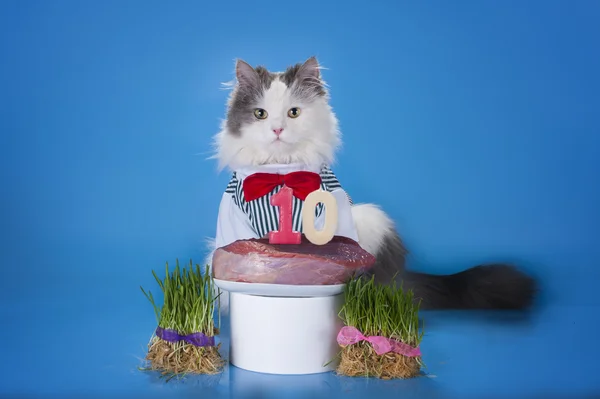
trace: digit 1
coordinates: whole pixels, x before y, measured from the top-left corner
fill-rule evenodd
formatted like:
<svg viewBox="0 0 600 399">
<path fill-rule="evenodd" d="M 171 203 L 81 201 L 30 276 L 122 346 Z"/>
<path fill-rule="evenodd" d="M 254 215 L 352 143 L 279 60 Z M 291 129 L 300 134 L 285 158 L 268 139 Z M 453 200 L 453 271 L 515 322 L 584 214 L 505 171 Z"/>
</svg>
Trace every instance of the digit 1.
<svg viewBox="0 0 600 399">
<path fill-rule="evenodd" d="M 279 230 L 269 232 L 269 244 L 301 244 L 301 233 L 292 231 L 292 215 L 293 197 L 292 199 L 293 190 L 290 188 L 284 185 L 281 190 L 272 196 L 270 200 L 271 205 L 279 207 Z"/>
<path fill-rule="evenodd" d="M 323 245 L 329 242 L 334 236 L 338 222 L 338 211 L 336 199 L 331 193 L 323 190 L 319 190 L 311 193 L 305 199 L 302 212 L 303 232 L 307 239 L 312 243 L 316 245 Z M 326 211 L 324 225 L 322 230 L 316 230 L 315 225 L 315 208 L 319 202 L 324 204 Z"/>
</svg>

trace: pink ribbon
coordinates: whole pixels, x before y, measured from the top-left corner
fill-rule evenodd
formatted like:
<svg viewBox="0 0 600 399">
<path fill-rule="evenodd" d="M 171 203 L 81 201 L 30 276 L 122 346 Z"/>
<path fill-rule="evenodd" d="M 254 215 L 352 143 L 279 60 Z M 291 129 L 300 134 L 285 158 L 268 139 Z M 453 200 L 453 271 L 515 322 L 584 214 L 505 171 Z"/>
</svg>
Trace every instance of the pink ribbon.
<svg viewBox="0 0 600 399">
<path fill-rule="evenodd" d="M 355 344 L 363 340 L 371 343 L 376 353 L 380 355 L 390 352 L 397 353 L 409 357 L 414 357 L 421 356 L 421 352 L 419 348 L 415 348 L 394 339 L 381 336 L 373 336 L 365 337 L 356 327 L 346 326 L 339 331 L 337 338 L 338 344 L 345 346 Z"/>
</svg>

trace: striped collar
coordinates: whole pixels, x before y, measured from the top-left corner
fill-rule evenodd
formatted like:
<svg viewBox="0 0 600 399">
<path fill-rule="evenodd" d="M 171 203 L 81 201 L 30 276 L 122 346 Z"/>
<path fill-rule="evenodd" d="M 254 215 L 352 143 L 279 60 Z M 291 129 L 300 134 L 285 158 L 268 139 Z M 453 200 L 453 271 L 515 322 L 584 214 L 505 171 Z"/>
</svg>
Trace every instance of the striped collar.
<svg viewBox="0 0 600 399">
<path fill-rule="evenodd" d="M 285 174 L 296 171 L 308 171 L 318 173 L 322 170 L 323 166 L 318 166 L 316 167 L 304 164 L 298 163 L 291 164 L 274 164 L 260 165 L 248 167 L 240 168 L 236 170 L 236 175 L 239 180 L 242 180 L 251 175 L 255 173 L 264 173 Z"/>
</svg>

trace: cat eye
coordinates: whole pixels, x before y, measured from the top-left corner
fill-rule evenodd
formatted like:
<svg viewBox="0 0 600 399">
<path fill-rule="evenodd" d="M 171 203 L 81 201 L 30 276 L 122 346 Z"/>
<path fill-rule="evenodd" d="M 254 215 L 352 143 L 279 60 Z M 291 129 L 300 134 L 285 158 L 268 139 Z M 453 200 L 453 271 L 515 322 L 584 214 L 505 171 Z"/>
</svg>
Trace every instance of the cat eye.
<svg viewBox="0 0 600 399">
<path fill-rule="evenodd" d="M 268 115 L 267 111 L 263 109 L 258 108 L 254 110 L 254 114 L 257 119 L 266 119 Z"/>
<path fill-rule="evenodd" d="M 288 116 L 291 118 L 297 118 L 300 114 L 300 109 L 296 107 L 292 107 L 288 112 Z"/>
</svg>

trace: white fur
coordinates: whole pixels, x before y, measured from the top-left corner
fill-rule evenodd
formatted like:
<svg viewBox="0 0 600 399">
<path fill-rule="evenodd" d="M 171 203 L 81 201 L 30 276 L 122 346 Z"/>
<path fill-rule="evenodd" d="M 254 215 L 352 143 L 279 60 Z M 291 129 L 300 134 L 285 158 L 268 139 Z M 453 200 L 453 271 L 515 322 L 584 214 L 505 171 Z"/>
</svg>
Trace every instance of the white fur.
<svg viewBox="0 0 600 399">
<path fill-rule="evenodd" d="M 229 309 L 229 294 L 227 291 L 223 291 L 219 290 L 219 288 L 215 286 L 214 289 L 214 294 L 217 295 L 220 293 L 219 301 L 218 303 L 220 306 L 220 310 L 222 314 L 227 314 Z M 208 252 L 204 260 L 204 264 L 209 266 L 209 273 L 212 274 L 212 259 L 214 252 L 216 248 L 215 241 L 212 237 L 206 240 L 206 248 Z"/>
<path fill-rule="evenodd" d="M 206 248 L 208 252 L 204 260 L 204 265 L 209 265 L 210 271 L 212 271 L 212 259 L 214 251 L 216 248 L 215 239 L 213 238 L 208 238 L 206 241 Z"/>
<path fill-rule="evenodd" d="M 368 252 L 375 256 L 377 255 L 387 235 L 394 232 L 395 228 L 394 222 L 389 218 L 387 214 L 376 205 L 372 204 L 355 204 L 352 208 L 352 215 L 357 231 L 360 246 Z"/>
<path fill-rule="evenodd" d="M 257 106 L 266 110 L 269 116 L 263 120 L 257 120 L 243 127 L 239 136 L 228 133 L 225 121 L 223 121 L 221 131 L 215 136 L 216 156 L 219 162 L 219 170 L 228 167 L 232 170 L 242 167 L 278 163 L 286 164 L 299 162 L 314 166 L 333 163 L 335 153 L 341 141 L 337 120 L 326 97 L 319 97 L 308 103 L 297 100 L 282 81 L 275 79 Z M 296 118 L 290 118 L 287 114 L 291 107 L 300 107 L 301 114 Z M 278 140 L 272 129 L 284 128 Z"/>
</svg>

